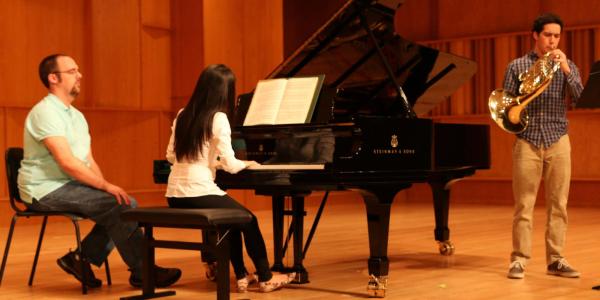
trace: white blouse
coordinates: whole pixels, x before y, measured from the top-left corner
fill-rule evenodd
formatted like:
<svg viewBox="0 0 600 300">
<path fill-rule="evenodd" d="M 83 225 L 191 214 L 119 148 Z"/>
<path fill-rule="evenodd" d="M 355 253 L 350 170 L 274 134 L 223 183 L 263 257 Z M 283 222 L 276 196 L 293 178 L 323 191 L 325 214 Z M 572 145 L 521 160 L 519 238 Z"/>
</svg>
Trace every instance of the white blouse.
<svg viewBox="0 0 600 300">
<path fill-rule="evenodd" d="M 227 172 L 234 174 L 247 167 L 244 162 L 235 158 L 233 149 L 231 143 L 231 129 L 226 113 L 218 112 L 214 115 L 212 127 L 212 137 L 208 142 L 203 144 L 202 151 L 198 150 L 198 159 L 195 161 L 177 161 L 174 149 L 174 139 L 177 117 L 173 122 L 172 131 L 166 153 L 167 160 L 172 163 L 171 171 L 169 176 L 166 197 L 193 197 L 209 195 L 225 195 L 226 193 L 217 186 L 214 181 L 217 168 L 225 170 Z"/>
</svg>

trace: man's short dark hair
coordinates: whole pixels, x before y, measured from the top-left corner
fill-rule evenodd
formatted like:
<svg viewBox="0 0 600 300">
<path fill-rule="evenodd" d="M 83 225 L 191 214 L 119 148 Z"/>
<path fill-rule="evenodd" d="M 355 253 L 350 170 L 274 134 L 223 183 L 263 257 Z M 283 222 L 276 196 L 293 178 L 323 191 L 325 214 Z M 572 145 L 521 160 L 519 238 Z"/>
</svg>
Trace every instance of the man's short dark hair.
<svg viewBox="0 0 600 300">
<path fill-rule="evenodd" d="M 562 20 L 558 15 L 551 13 L 545 13 L 540 15 L 534 20 L 533 24 L 532 31 L 538 33 L 538 34 L 542 32 L 545 25 L 548 24 L 556 24 L 560 25 L 561 33 L 563 28 L 564 24 Z"/>
<path fill-rule="evenodd" d="M 63 56 L 67 56 L 63 54 L 53 54 L 46 57 L 40 62 L 38 72 L 39 70 L 39 75 L 40 79 L 46 88 L 50 88 L 49 87 L 48 75 L 54 72 L 58 71 L 57 68 L 57 58 Z"/>
</svg>

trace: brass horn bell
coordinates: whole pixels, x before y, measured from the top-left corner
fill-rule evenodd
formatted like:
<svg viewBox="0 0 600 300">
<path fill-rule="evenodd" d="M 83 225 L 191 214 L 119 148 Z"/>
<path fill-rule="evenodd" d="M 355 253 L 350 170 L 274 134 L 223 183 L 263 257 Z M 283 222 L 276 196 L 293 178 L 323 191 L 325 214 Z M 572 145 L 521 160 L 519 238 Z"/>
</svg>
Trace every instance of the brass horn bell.
<svg viewBox="0 0 600 300">
<path fill-rule="evenodd" d="M 550 51 L 540 58 L 526 71 L 518 75 L 521 82 L 519 89 L 519 95 L 515 95 L 502 89 L 497 89 L 493 91 L 489 97 L 488 105 L 492 119 L 505 131 L 516 134 L 523 132 L 528 126 L 529 117 L 525 108 L 528 104 L 545 90 L 549 84 L 555 73 L 559 68 L 560 63 L 556 61 L 550 55 Z"/>
</svg>

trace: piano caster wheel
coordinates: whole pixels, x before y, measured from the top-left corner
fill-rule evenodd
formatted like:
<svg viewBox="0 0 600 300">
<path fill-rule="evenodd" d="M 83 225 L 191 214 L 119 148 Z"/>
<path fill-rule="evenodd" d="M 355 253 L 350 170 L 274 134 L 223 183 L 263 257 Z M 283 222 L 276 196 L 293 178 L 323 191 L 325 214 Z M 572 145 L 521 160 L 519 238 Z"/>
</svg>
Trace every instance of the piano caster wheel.
<svg viewBox="0 0 600 300">
<path fill-rule="evenodd" d="M 440 254 L 445 256 L 449 256 L 454 254 L 455 248 L 453 244 L 449 241 L 445 241 L 441 242 L 438 242 L 438 246 Z"/>
<path fill-rule="evenodd" d="M 369 283 L 368 283 L 367 287 L 367 291 L 370 297 L 380 298 L 384 298 L 387 287 L 387 276 L 382 276 L 378 277 L 374 275 L 370 275 Z"/>
</svg>

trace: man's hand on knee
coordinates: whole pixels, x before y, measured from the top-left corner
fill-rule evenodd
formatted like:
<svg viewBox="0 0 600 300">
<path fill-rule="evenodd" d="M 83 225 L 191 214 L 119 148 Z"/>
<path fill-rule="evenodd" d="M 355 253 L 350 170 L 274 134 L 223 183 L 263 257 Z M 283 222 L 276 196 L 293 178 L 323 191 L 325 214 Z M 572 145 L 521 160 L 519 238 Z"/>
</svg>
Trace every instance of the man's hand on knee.
<svg viewBox="0 0 600 300">
<path fill-rule="evenodd" d="M 129 195 L 120 187 L 107 182 L 106 181 L 104 190 L 109 193 L 115 196 L 116 199 L 118 203 L 124 205 L 122 204 L 130 205 Z"/>
</svg>

